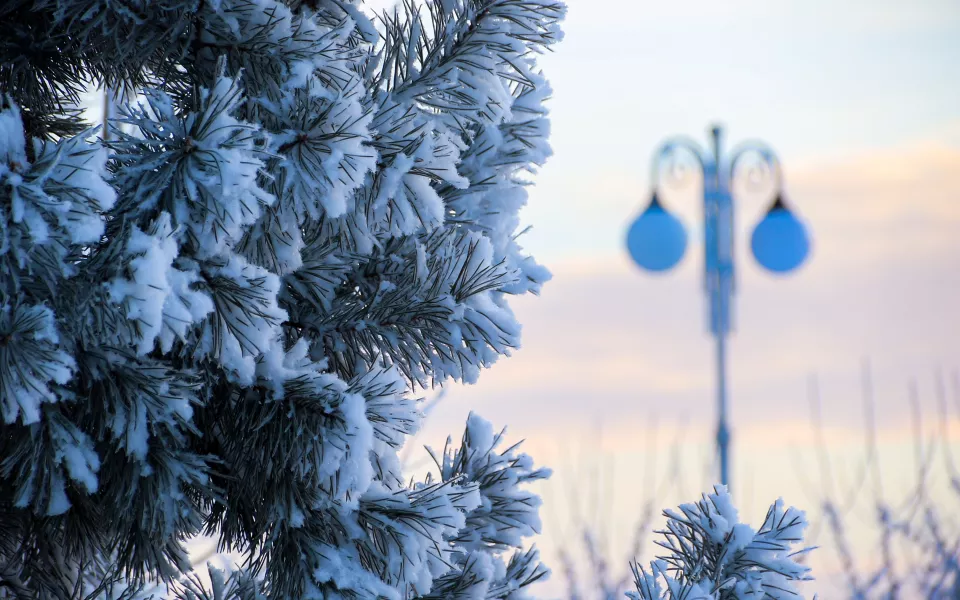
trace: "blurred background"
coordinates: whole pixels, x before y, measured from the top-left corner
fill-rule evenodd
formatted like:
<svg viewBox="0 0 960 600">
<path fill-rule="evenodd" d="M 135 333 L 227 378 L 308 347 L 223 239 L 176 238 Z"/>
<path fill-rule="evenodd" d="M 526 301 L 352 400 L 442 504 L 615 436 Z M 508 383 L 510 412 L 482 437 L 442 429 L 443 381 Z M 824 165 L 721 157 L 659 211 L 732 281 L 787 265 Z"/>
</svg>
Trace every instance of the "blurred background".
<svg viewBox="0 0 960 600">
<path fill-rule="evenodd" d="M 907 506 L 920 478 L 946 519 L 960 516 L 960 497 L 950 490 L 949 449 L 960 453 L 957 372 L 960 362 L 960 3 L 955 0 L 725 0 L 570 0 L 565 41 L 541 63 L 555 91 L 551 102 L 554 157 L 535 178 L 523 219 L 534 228 L 522 237 L 526 249 L 555 274 L 540 298 L 517 298 L 512 304 L 524 329 L 524 347 L 483 374 L 475 386 L 450 386 L 413 444 L 440 447 L 472 409 L 497 425 L 509 425 L 508 440 L 525 439 L 525 451 L 556 471 L 544 494 L 542 548 L 555 573 L 536 593 L 545 597 L 574 597 L 569 579 L 576 576 L 586 599 L 603 597 L 588 583 L 599 574 L 584 548 L 583 532 L 589 530 L 614 579 L 625 572 L 637 541 L 640 557 L 651 558 L 650 535 L 635 536 L 653 506 L 652 527 L 662 526 L 659 509 L 694 499 L 717 480 L 714 458 L 715 405 L 713 347 L 707 332 L 699 181 L 664 193 L 663 202 L 685 223 L 691 241 L 679 267 L 659 276 L 642 272 L 629 260 L 624 244 L 626 229 L 650 199 L 650 160 L 662 140 L 682 133 L 705 143 L 707 127 L 722 123 L 730 143 L 759 137 L 773 146 L 783 163 L 786 195 L 812 235 L 812 252 L 803 268 L 782 278 L 761 271 L 748 251 L 749 232 L 771 202 L 768 194 L 740 194 L 735 197 L 737 272 L 734 329 L 729 345 L 729 391 L 733 445 L 732 490 L 746 520 L 757 525 L 777 496 L 809 512 L 814 542 L 822 547 L 810 560 L 819 581 L 804 589 L 833 599 L 844 580 L 842 553 L 820 506 L 831 498 L 842 508 L 849 550 L 864 572 L 880 564 L 876 503 Z M 410 449 L 411 467 L 426 468 L 417 449 Z M 571 557 L 575 572 L 563 573 L 561 552 Z M 947 466 L 930 466 L 937 451 Z"/>
</svg>

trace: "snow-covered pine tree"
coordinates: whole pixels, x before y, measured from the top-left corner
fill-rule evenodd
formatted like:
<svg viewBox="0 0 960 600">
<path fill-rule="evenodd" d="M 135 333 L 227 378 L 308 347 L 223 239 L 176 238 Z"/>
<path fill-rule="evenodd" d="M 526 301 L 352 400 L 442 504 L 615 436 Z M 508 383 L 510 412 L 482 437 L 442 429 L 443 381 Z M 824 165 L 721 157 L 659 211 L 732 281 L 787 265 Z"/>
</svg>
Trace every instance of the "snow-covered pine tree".
<svg viewBox="0 0 960 600">
<path fill-rule="evenodd" d="M 803 542 L 803 533 L 807 526 L 805 513 L 792 507 L 786 508 L 781 498 L 771 505 L 760 528 L 755 531 L 750 525 L 740 522 L 738 513 L 725 486 L 716 486 L 712 493 L 704 494 L 699 502 L 680 505 L 679 510 L 668 510 L 663 513 L 667 518 L 666 529 L 660 532 L 664 539 L 656 542 L 666 553 L 650 563 L 649 572 L 636 562 L 632 567 L 636 592 L 627 592 L 627 598 L 638 600 L 802 600 L 801 596 L 793 582 L 812 580 L 810 569 L 795 560 L 813 548 L 794 548 Z"/>
<path fill-rule="evenodd" d="M 439 457 L 440 479 L 408 483 L 395 452 L 418 426 L 417 391 L 450 380 L 475 381 L 480 371 L 519 343 L 507 296 L 535 292 L 549 276 L 515 242 L 528 176 L 549 154 L 544 105 L 549 90 L 535 57 L 559 39 L 564 6 L 555 0 L 411 0 L 376 18 L 348 0 L 7 0 L 0 9 L 0 365 L 0 596 L 74 598 L 113 594 L 115 580 L 127 585 L 158 578 L 192 595 L 184 540 L 204 531 L 250 558 L 241 571 L 213 587 L 246 598 L 522 598 L 525 585 L 544 575 L 535 550 L 521 551 L 521 539 L 537 530 L 537 498 L 521 486 L 546 475 L 472 416 L 460 447 Z M 78 94 L 91 84 L 108 86 L 125 98 L 106 144 L 79 119 Z"/>
</svg>

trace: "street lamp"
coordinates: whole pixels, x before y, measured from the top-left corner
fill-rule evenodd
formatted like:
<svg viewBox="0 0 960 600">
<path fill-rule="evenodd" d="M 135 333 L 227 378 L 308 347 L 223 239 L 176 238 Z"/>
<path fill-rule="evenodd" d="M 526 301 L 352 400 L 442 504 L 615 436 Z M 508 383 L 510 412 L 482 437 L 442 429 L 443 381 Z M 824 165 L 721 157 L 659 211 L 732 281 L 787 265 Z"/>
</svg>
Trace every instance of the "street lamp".
<svg viewBox="0 0 960 600">
<path fill-rule="evenodd" d="M 716 374 L 718 411 L 717 442 L 721 483 L 729 486 L 729 456 L 730 432 L 727 421 L 726 366 L 726 338 L 731 329 L 730 313 L 734 289 L 733 210 L 731 184 L 741 159 L 751 154 L 759 158 L 760 175 L 771 175 L 774 183 L 774 200 L 762 220 L 755 227 L 750 238 L 750 247 L 757 262 L 768 271 L 780 274 L 792 271 L 803 263 L 809 252 L 809 240 L 805 227 L 784 202 L 781 188 L 782 176 L 778 159 L 765 144 L 753 142 L 744 144 L 735 149 L 728 159 L 721 152 L 721 128 L 716 126 L 710 130 L 712 146 L 707 152 L 694 142 L 684 138 L 673 140 L 662 145 L 653 162 L 653 193 L 649 204 L 631 225 L 627 233 L 627 247 L 632 258 L 643 269 L 655 272 L 667 271 L 678 263 L 684 255 L 687 243 L 687 235 L 681 222 L 667 210 L 658 196 L 660 174 L 667 159 L 676 159 L 678 151 L 685 150 L 694 156 L 703 176 L 705 289 L 709 302 L 710 331 L 716 342 Z"/>
</svg>

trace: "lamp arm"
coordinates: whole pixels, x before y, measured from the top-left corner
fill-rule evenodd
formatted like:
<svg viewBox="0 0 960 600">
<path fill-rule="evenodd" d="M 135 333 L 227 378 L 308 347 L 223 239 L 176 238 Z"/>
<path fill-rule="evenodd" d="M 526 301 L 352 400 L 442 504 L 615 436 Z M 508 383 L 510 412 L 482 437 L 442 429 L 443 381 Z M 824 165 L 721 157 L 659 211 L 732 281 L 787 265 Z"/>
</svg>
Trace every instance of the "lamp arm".
<svg viewBox="0 0 960 600">
<path fill-rule="evenodd" d="M 659 189 L 659 175 L 668 159 L 676 160 L 676 156 L 677 150 L 685 150 L 694 156 L 699 167 L 702 175 L 706 175 L 708 158 L 707 160 L 705 152 L 697 142 L 687 137 L 675 137 L 663 143 L 654 155 L 652 162 L 651 185 L 654 190 Z"/>
<path fill-rule="evenodd" d="M 733 182 L 734 176 L 739 162 L 743 157 L 753 154 L 757 155 L 761 158 L 764 168 L 761 172 L 764 180 L 768 176 L 772 176 L 775 191 L 781 189 L 783 182 L 781 163 L 774 151 L 765 143 L 751 140 L 740 144 L 731 152 L 731 158 L 729 162 L 729 181 Z"/>
</svg>

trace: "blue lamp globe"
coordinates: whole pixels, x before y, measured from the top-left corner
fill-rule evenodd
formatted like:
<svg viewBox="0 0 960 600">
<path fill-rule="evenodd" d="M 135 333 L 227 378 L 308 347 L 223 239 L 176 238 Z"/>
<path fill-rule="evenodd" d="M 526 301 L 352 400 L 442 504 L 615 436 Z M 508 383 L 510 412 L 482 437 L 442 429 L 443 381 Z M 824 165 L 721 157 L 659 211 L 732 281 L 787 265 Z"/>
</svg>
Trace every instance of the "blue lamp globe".
<svg viewBox="0 0 960 600">
<path fill-rule="evenodd" d="M 755 228 L 751 237 L 751 247 L 754 257 L 761 266 L 774 273 L 786 273 L 795 269 L 803 263 L 809 253 L 810 243 L 805 227 L 784 204 L 779 195 L 764 218 Z"/>
<path fill-rule="evenodd" d="M 681 222 L 674 216 L 665 210 L 654 193 L 650 203 L 631 225 L 627 233 L 627 246 L 632 259 L 645 270 L 656 272 L 666 271 L 677 264 L 683 257 L 687 242 L 687 234 Z"/>
</svg>

